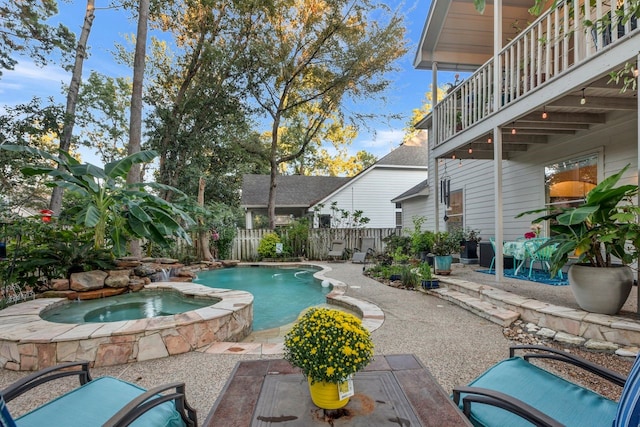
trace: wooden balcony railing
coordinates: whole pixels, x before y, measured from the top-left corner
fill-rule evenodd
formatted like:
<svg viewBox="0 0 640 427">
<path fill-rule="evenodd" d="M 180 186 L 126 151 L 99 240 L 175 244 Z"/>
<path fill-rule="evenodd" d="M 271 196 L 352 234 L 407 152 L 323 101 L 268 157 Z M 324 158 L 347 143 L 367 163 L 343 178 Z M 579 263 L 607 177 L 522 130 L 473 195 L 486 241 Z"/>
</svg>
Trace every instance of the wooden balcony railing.
<svg viewBox="0 0 640 427">
<path fill-rule="evenodd" d="M 500 97 L 498 109 L 504 108 L 519 98 L 587 59 L 608 46 L 615 44 L 622 37 L 638 29 L 635 17 L 622 24 L 618 19 L 618 12 L 630 10 L 630 0 L 619 0 L 612 9 L 608 0 L 591 0 L 587 8 L 583 0 L 568 0 L 547 11 L 502 49 L 497 58 L 492 58 L 467 79 L 453 89 L 435 107 L 432 114 L 435 145 L 440 145 L 466 128 L 484 119 L 495 112 L 494 87 L 498 82 Z M 501 71 L 501 80 L 495 83 L 494 69 L 497 65 Z"/>
</svg>

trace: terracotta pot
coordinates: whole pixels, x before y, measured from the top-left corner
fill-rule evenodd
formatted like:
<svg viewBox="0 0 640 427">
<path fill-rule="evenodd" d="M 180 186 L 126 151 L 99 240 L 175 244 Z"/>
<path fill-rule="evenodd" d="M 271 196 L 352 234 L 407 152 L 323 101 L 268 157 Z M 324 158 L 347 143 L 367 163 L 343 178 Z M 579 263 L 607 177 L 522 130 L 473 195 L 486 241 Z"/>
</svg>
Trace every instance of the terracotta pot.
<svg viewBox="0 0 640 427">
<path fill-rule="evenodd" d="M 628 297 L 633 284 L 633 271 L 627 266 L 604 267 L 604 268 L 578 264 L 574 264 L 569 269 L 568 276 L 570 285 L 573 293 L 579 306 L 586 311 L 595 313 L 606 314 L 615 314 L 622 308 Z"/>
<path fill-rule="evenodd" d="M 308 377 L 309 388 L 312 401 L 317 406 L 322 409 L 338 409 L 346 406 L 349 401 L 349 397 L 339 400 L 338 385 L 335 383 L 319 382 L 311 383 L 311 379 Z"/>
</svg>

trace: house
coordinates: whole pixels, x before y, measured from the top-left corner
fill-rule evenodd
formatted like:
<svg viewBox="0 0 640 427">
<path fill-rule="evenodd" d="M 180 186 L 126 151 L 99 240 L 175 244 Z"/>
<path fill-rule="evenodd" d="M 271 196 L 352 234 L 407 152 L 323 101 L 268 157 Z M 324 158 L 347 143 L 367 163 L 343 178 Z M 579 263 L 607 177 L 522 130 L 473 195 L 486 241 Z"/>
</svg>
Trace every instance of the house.
<svg viewBox="0 0 640 427">
<path fill-rule="evenodd" d="M 638 160 L 640 141 L 638 135 L 638 99 L 636 90 L 621 91 L 623 82 L 610 82 L 609 73 L 628 67 L 627 77 L 636 77 L 640 40 L 636 17 L 620 23 L 616 17 L 618 11 L 630 10 L 630 0 L 553 2 L 538 17 L 528 14 L 533 0 L 488 1 L 483 15 L 478 13 L 470 0 L 432 0 L 414 62 L 416 69 L 432 70 L 432 87 L 438 87 L 439 71 L 469 73 L 463 81 L 449 90 L 447 94 L 416 127 L 428 130 L 429 164 L 428 196 L 425 205 L 426 226 L 434 231 L 455 227 L 479 229 L 484 237 L 495 237 L 499 252 L 503 241 L 520 238 L 528 231 L 535 216 L 516 217 L 519 213 L 547 206 L 577 204 L 593 186 L 628 164 L 632 165 L 624 179 L 628 183 L 637 183 Z M 604 17 L 611 20 L 596 27 L 585 25 Z"/>
<path fill-rule="evenodd" d="M 401 228 L 405 222 L 402 201 L 392 202 L 397 196 L 425 180 L 427 176 L 427 151 L 423 141 L 427 135 L 423 132 L 423 139 L 415 138 L 401 145 L 379 160 L 373 165 L 361 172 L 346 183 L 324 197 L 310 208 L 310 212 L 317 211 L 318 226 L 331 221 L 331 227 L 339 227 L 344 226 L 334 214 L 335 210 L 351 212 L 360 211 L 370 220 L 365 226 L 369 228 Z M 410 217 L 407 224 L 411 224 Z"/>
<path fill-rule="evenodd" d="M 410 142 L 403 144 L 354 177 L 283 176 L 277 177 L 276 207 L 277 225 L 284 225 L 294 218 L 315 214 L 315 227 L 326 227 L 339 228 L 349 226 L 342 219 L 342 211 L 352 213 L 359 211 L 370 220 L 365 226 L 369 228 L 393 228 L 403 226 L 401 202 L 394 203 L 390 200 L 426 179 L 427 173 L 427 152 L 425 145 L 420 145 L 426 137 L 421 138 L 413 138 Z M 243 179 L 241 207 L 245 209 L 247 230 L 257 225 L 255 219 L 260 216 L 266 217 L 269 188 L 269 175 L 245 175 Z"/>
<path fill-rule="evenodd" d="M 294 218 L 305 217 L 310 207 L 328 194 L 349 182 L 352 178 L 323 176 L 279 175 L 276 180 L 276 225 L 286 225 Z M 246 229 L 268 225 L 268 201 L 270 181 L 270 175 L 246 174 L 243 178 L 241 202 L 241 206 L 245 211 Z M 256 224 L 261 216 L 267 224 Z"/>
</svg>

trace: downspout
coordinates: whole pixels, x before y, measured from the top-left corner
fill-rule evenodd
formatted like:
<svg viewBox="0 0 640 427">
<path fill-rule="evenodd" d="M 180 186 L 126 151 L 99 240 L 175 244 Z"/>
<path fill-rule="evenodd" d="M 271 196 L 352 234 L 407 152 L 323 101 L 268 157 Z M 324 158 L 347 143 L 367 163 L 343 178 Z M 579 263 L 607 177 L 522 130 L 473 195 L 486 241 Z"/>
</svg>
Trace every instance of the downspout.
<svg viewBox="0 0 640 427">
<path fill-rule="evenodd" d="M 438 132 L 436 128 L 438 122 L 435 116 L 435 107 L 438 103 L 437 92 L 437 81 L 438 83 L 437 74 L 437 62 L 433 62 L 432 65 L 432 128 L 432 135 L 428 135 L 428 140 L 432 141 L 435 149 L 435 138 Z M 431 151 L 429 151 L 429 160 L 432 160 L 434 165 L 434 177 L 431 181 L 434 189 L 435 233 L 439 232 L 440 215 L 439 214 L 440 206 L 439 201 L 440 197 L 439 192 L 439 185 L 434 184 L 440 180 L 439 174 L 438 159 L 435 158 L 431 159 Z"/>
<path fill-rule="evenodd" d="M 495 277 L 496 282 L 502 282 L 504 275 L 503 248 L 503 196 L 502 143 L 502 136 L 501 127 L 497 126 L 493 130 L 494 136 L 494 182 L 495 204 Z M 500 63 L 500 51 L 502 47 L 502 0 L 494 0 L 494 111 L 497 112 L 501 108 L 502 85 L 502 67 Z"/>
</svg>

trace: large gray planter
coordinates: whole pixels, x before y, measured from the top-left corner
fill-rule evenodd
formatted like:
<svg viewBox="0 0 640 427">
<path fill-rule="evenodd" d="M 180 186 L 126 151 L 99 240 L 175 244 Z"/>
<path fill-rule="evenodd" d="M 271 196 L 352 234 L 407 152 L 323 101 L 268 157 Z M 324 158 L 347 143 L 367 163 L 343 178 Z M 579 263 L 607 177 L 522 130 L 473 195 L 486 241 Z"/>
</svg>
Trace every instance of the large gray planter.
<svg viewBox="0 0 640 427">
<path fill-rule="evenodd" d="M 633 272 L 628 266 L 620 266 L 600 268 L 585 265 L 575 264 L 570 267 L 568 272 L 569 282 L 574 295 L 579 306 L 586 311 L 595 313 L 608 314 L 615 314 L 622 308 L 628 297 L 633 284 Z"/>
</svg>

